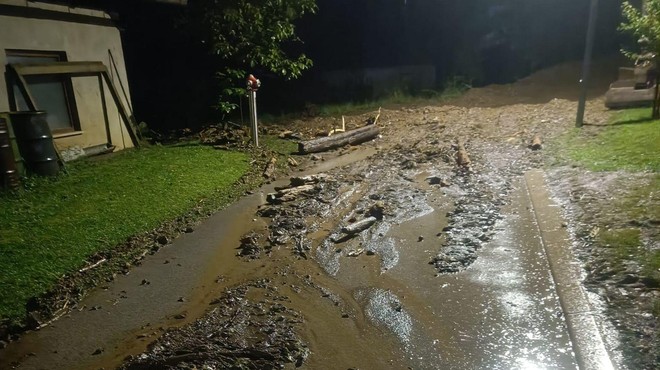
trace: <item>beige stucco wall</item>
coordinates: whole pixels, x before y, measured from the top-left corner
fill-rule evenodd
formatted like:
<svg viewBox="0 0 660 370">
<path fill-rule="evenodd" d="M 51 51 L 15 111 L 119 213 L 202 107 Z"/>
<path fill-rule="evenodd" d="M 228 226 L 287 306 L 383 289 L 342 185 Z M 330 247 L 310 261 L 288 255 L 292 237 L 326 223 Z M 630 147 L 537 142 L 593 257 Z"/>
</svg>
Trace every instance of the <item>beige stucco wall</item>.
<svg viewBox="0 0 660 370">
<path fill-rule="evenodd" d="M 69 61 L 100 61 L 104 63 L 114 78 L 114 82 L 125 107 L 128 108 L 117 78 L 121 78 L 129 98 L 130 94 L 119 30 L 113 27 L 49 20 L 14 17 L 0 15 L 0 66 L 7 65 L 6 49 L 19 49 L 49 51 L 65 51 Z M 56 136 L 55 141 L 57 147 L 61 150 L 72 147 L 84 148 L 103 144 L 107 142 L 99 85 L 97 77 L 72 77 L 72 83 L 80 121 L 81 131 L 68 136 Z M 108 110 L 112 143 L 117 146 L 117 150 L 132 146 L 131 140 L 107 87 L 105 93 Z M 0 73 L 0 112 L 9 111 L 9 104 L 4 73 Z M 114 73 L 107 50 L 112 51 L 120 76 Z M 86 13 L 79 8 L 75 12 L 90 15 L 108 17 L 105 13 L 95 11 Z M 13 3 L 25 3 L 25 1 L 13 1 Z M 7 4 L 6 0 L 0 3 Z"/>
</svg>

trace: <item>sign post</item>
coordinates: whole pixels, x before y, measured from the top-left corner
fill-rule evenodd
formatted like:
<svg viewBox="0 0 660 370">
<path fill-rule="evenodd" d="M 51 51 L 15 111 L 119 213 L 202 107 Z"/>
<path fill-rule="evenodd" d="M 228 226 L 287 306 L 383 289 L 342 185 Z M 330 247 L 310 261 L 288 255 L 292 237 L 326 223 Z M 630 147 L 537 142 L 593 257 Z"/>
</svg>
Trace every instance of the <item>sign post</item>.
<svg viewBox="0 0 660 370">
<path fill-rule="evenodd" d="M 261 84 L 259 80 L 251 74 L 247 77 L 247 88 L 249 104 L 250 114 L 251 128 L 252 140 L 255 146 L 255 147 L 259 147 L 258 134 L 257 105 L 256 107 L 256 93 Z"/>
</svg>

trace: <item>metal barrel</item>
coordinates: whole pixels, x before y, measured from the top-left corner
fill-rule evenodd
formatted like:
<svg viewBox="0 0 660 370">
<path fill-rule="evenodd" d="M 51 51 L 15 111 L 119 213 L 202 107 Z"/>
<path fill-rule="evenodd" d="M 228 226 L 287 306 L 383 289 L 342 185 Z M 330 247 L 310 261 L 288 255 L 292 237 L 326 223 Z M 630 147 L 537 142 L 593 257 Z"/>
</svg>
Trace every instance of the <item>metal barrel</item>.
<svg viewBox="0 0 660 370">
<path fill-rule="evenodd" d="M 46 112 L 42 111 L 31 111 L 29 112 L 14 112 L 10 113 L 10 117 L 19 148 L 20 153 L 24 160 L 26 169 L 30 173 L 45 176 L 53 176 L 58 174 L 60 169 L 57 153 L 55 149 L 51 132 L 46 119 Z"/>
<path fill-rule="evenodd" d="M 6 119 L 0 116 L 0 186 L 5 189 L 17 189 L 20 185 L 20 180 L 10 137 L 9 126 Z"/>
</svg>

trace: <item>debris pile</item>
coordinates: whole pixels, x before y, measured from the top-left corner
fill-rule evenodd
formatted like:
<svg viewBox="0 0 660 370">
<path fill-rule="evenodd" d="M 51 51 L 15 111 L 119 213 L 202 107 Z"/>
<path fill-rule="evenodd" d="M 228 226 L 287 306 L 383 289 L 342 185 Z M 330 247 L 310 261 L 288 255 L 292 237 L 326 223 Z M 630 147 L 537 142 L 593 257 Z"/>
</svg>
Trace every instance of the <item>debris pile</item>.
<svg viewBox="0 0 660 370">
<path fill-rule="evenodd" d="M 312 216 L 319 217 L 328 212 L 337 193 L 338 183 L 334 178 L 326 174 L 318 174 L 307 176 L 291 178 L 288 186 L 276 188 L 276 192 L 267 195 L 268 204 L 261 207 L 257 213 L 262 217 L 267 217 L 271 219 L 268 229 L 268 236 L 269 248 L 285 246 L 290 247 L 295 255 L 307 259 L 307 253 L 311 248 L 311 241 L 305 237 L 310 231 L 305 219 Z"/>
<path fill-rule="evenodd" d="M 244 148 L 248 146 L 250 142 L 250 137 L 243 128 L 216 125 L 212 125 L 199 132 L 199 139 L 201 144 L 212 146 L 217 149 Z"/>
<path fill-rule="evenodd" d="M 239 249 L 238 255 L 250 259 L 257 259 L 260 255 L 264 248 L 260 247 L 260 234 L 252 232 L 243 236 L 240 241 L 240 246 L 236 249 Z"/>
<path fill-rule="evenodd" d="M 211 303 L 216 307 L 212 311 L 196 321 L 183 327 L 168 330 L 160 339 L 150 345 L 146 352 L 137 356 L 129 356 L 121 368 L 126 370 L 175 368 L 204 369 L 282 369 L 287 363 L 300 367 L 310 352 L 295 331 L 303 322 L 302 316 L 284 305 L 288 298 L 277 295 L 277 289 L 269 279 L 261 279 L 229 290 Z"/>
</svg>

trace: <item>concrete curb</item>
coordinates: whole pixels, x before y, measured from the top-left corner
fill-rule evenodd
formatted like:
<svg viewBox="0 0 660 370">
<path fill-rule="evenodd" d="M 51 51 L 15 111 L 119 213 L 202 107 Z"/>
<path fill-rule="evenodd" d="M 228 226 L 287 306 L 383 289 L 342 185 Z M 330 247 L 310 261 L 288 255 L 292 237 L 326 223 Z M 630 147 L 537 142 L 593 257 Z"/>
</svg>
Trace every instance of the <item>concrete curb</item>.
<svg viewBox="0 0 660 370">
<path fill-rule="evenodd" d="M 526 172 L 524 176 L 528 195 L 537 223 L 542 244 L 549 262 L 552 275 L 567 324 L 573 348 L 579 368 L 583 370 L 604 370 L 615 369 L 606 349 L 594 317 L 591 306 L 580 282 L 580 267 L 576 262 L 570 247 L 570 240 L 566 228 L 562 227 L 562 219 L 559 206 L 552 201 L 545 182 L 543 170 L 534 170 Z"/>
</svg>

